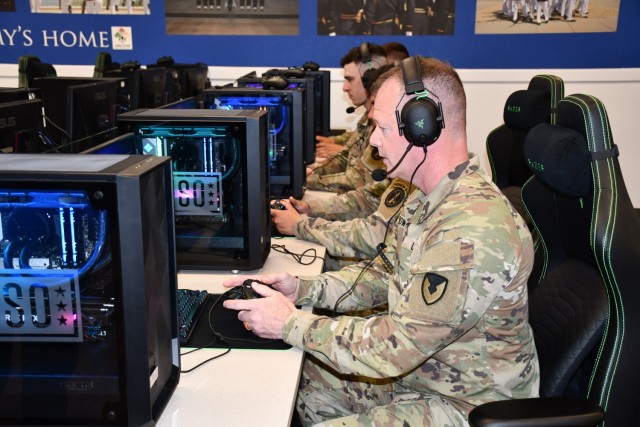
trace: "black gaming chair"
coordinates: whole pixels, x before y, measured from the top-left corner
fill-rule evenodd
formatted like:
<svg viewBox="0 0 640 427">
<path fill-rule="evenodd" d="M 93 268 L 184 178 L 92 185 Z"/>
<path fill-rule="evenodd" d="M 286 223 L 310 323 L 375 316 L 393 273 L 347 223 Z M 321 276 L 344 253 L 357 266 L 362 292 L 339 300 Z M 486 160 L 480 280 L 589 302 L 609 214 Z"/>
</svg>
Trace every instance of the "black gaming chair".
<svg viewBox="0 0 640 427">
<path fill-rule="evenodd" d="M 20 56 L 18 61 L 19 71 L 19 77 L 18 86 L 22 88 L 33 88 L 35 79 L 41 77 L 55 77 L 57 74 L 54 66 L 50 64 L 41 62 L 41 60 L 36 56 L 28 55 Z"/>
<path fill-rule="evenodd" d="M 523 186 L 522 195 L 526 208 L 541 239 L 543 280 L 530 293 L 530 318 L 540 359 L 541 377 L 540 398 L 494 402 L 475 407 L 468 420 L 473 427 L 555 426 L 596 426 L 617 427 L 640 426 L 640 395 L 637 390 L 640 379 L 640 334 L 636 328 L 640 323 L 640 309 L 636 306 L 640 300 L 640 225 L 624 183 L 604 106 L 598 99 L 585 95 L 572 95 L 561 100 L 558 105 L 557 126 L 542 124 L 532 129 L 525 142 L 525 156 L 535 175 Z"/>
<path fill-rule="evenodd" d="M 526 163 L 523 154 L 523 145 L 524 139 L 529 130 L 539 123 L 555 123 L 556 109 L 557 102 L 564 96 L 564 85 L 561 78 L 551 75 L 536 75 L 531 80 L 526 90 L 519 90 L 510 95 L 505 104 L 503 116 L 504 124 L 493 130 L 488 136 L 486 142 L 486 148 L 491 168 L 493 181 L 507 197 L 522 216 L 526 219 L 521 200 L 520 191 L 522 186 L 532 174 Z"/>
</svg>

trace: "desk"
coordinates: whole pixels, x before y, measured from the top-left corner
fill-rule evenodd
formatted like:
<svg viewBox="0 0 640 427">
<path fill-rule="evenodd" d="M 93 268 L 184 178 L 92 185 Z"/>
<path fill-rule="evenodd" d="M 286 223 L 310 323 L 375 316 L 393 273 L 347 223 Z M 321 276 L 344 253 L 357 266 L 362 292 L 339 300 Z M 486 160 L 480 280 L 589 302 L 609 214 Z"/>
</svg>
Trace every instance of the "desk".
<svg viewBox="0 0 640 427">
<path fill-rule="evenodd" d="M 211 361 L 192 372 L 181 374 L 179 384 L 157 423 L 160 427 L 193 427 L 211 425 L 230 427 L 235 426 L 288 427 L 292 416 L 304 354 L 300 349 L 293 348 L 286 350 L 266 350 L 232 349 L 231 353 Z M 300 265 L 289 255 L 277 252 L 272 249 L 262 269 L 240 274 L 254 274 L 269 273 L 284 270 L 295 275 L 314 275 L 322 271 L 326 249 L 319 245 L 290 238 L 272 239 L 272 244 L 284 245 L 289 251 L 299 254 L 312 247 L 320 258 L 309 265 Z M 206 290 L 211 293 L 223 293 L 222 281 L 234 274 L 230 272 L 194 271 L 179 271 L 177 285 L 181 288 Z M 203 349 L 181 357 L 182 370 L 186 370 L 215 355 L 223 353 L 225 349 Z"/>
</svg>

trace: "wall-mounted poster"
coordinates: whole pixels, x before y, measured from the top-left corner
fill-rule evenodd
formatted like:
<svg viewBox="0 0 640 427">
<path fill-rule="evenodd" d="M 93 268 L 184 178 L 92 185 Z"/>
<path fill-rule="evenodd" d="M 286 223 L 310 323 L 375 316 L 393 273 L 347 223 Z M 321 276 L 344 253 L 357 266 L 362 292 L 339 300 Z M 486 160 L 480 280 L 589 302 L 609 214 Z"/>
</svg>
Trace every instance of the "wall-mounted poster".
<svg viewBox="0 0 640 427">
<path fill-rule="evenodd" d="M 151 12 L 150 0 L 30 0 L 30 9 L 32 13 L 52 13 L 75 14 L 88 14 L 137 15 L 149 15 Z"/>
<path fill-rule="evenodd" d="M 477 0 L 475 34 L 511 34 L 522 33 L 526 34 L 545 33 L 586 33 L 613 32 L 617 31 L 620 0 Z"/>
<path fill-rule="evenodd" d="M 318 0 L 317 9 L 317 34 L 330 36 L 339 35 L 450 35 L 454 35 L 455 5 L 455 0 Z"/>
<path fill-rule="evenodd" d="M 165 0 L 165 6 L 166 28 L 167 34 L 210 35 L 299 35 L 299 0 Z"/>
</svg>

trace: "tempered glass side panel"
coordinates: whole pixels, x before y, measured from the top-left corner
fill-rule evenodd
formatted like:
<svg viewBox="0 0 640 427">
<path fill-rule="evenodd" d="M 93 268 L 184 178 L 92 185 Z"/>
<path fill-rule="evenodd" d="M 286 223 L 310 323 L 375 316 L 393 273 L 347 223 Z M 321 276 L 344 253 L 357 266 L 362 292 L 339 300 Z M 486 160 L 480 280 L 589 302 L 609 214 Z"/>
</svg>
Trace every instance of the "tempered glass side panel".
<svg viewBox="0 0 640 427">
<path fill-rule="evenodd" d="M 0 325 L 0 392 L 3 408 L 0 412 L 0 424 L 36 424 L 67 425 L 109 423 L 122 424 L 126 419 L 126 398 L 121 374 L 123 370 L 121 294 L 120 260 L 111 251 L 118 243 L 115 191 L 114 183 L 67 183 L 62 189 L 61 184 L 4 182 L 0 185 L 0 240 L 2 297 L 0 304 L 4 317 Z M 114 414 L 109 420 L 107 414 Z"/>
<path fill-rule="evenodd" d="M 237 257 L 246 257 L 246 250 L 244 230 L 245 222 L 243 215 L 243 189 L 246 185 L 242 169 L 241 161 L 246 158 L 246 143 L 242 140 L 246 134 L 244 122 L 231 125 L 205 126 L 171 126 L 155 125 L 139 127 L 138 132 L 143 154 L 165 156 L 171 156 L 173 168 L 174 205 L 176 220 L 176 240 L 178 252 L 187 253 L 210 252 L 212 246 L 223 252 L 235 252 Z"/>
<path fill-rule="evenodd" d="M 318 126 L 322 123 L 316 120 L 316 110 L 322 108 L 321 103 L 322 99 L 316 97 L 315 90 L 315 81 L 313 77 L 303 78 L 286 78 L 285 80 L 289 83 L 287 89 L 297 90 L 302 92 L 304 100 L 304 128 L 303 132 L 304 142 L 304 160 L 307 165 L 315 162 L 315 146 L 316 142 L 315 137 L 316 134 L 321 135 L 323 130 Z M 264 78 L 250 78 L 244 77 L 236 80 L 236 87 L 243 87 L 263 89 L 267 85 L 267 89 L 271 89 Z"/>
<path fill-rule="evenodd" d="M 304 158 L 305 138 L 304 130 L 305 114 L 303 92 L 296 90 L 265 90 L 246 87 L 242 88 L 216 89 L 206 90 L 203 94 L 204 108 L 230 111 L 239 110 L 260 110 L 268 112 L 269 131 L 268 136 L 268 147 L 270 178 L 270 197 L 291 197 L 302 198 L 306 183 L 305 162 Z"/>
<path fill-rule="evenodd" d="M 267 130 L 266 113 L 255 111 L 232 112 L 228 111 L 154 109 L 128 113 L 118 117 L 120 132 L 130 132 L 136 140 L 127 147 L 136 146 L 139 154 L 171 157 L 173 177 L 176 246 L 179 269 L 204 269 L 243 270 L 261 268 L 268 252 L 270 222 L 268 201 L 269 181 L 266 146 Z"/>
</svg>

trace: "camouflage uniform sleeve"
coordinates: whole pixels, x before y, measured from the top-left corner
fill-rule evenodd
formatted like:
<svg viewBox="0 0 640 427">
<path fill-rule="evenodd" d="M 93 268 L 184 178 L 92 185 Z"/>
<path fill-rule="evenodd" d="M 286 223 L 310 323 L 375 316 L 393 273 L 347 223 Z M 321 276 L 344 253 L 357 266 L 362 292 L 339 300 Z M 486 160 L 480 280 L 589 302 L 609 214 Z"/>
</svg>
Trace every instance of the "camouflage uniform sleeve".
<svg viewBox="0 0 640 427">
<path fill-rule="evenodd" d="M 346 145 L 346 144 L 350 139 L 351 138 L 354 131 L 345 131 L 345 132 L 339 135 L 334 137 L 335 143 L 341 145 Z"/>
<path fill-rule="evenodd" d="M 490 307 L 497 319 L 524 318 L 522 313 L 526 311 L 526 279 L 530 255 L 529 251 L 512 251 L 515 237 L 499 226 L 477 223 L 464 228 L 457 225 L 454 232 L 446 232 L 446 224 L 433 236 L 414 239 L 409 247 L 402 247 L 399 255 L 401 264 L 391 276 L 380 275 L 377 280 L 385 281 L 392 293 L 388 296 L 389 314 L 364 319 L 345 316 L 334 318 L 295 313 L 288 318 L 283 331 L 285 341 L 303 349 L 342 373 L 368 376 L 374 378 L 388 378 L 400 376 L 410 372 L 453 343 L 457 360 L 471 356 L 477 343 L 469 340 L 467 332 L 476 327 Z M 329 281 L 319 287 L 316 282 L 305 284 L 303 295 L 318 301 L 326 299 L 328 290 L 335 282 Z M 512 326 L 515 331 L 523 325 L 516 322 Z M 394 290 L 398 290 L 396 299 L 391 297 Z M 415 376 L 429 375 L 423 371 Z M 470 337 L 477 338 L 474 332 Z"/>
<path fill-rule="evenodd" d="M 319 217 L 330 220 L 344 221 L 360 217 L 365 217 L 375 212 L 380 202 L 380 197 L 384 192 L 389 184 L 389 180 L 385 180 L 381 182 L 372 182 L 364 186 L 324 200 L 312 200 L 308 202 L 313 217 Z"/>
<path fill-rule="evenodd" d="M 369 262 L 363 261 L 359 263 L 350 265 L 338 271 L 328 272 L 315 276 L 301 277 L 296 304 L 302 306 L 312 306 L 312 307 L 332 310 L 339 298 L 348 291 L 357 280 L 357 285 L 340 304 L 338 308 L 339 312 L 368 309 L 382 305 L 387 302 L 388 291 L 387 284 L 389 279 L 385 279 L 388 273 L 379 262 Z"/>
<path fill-rule="evenodd" d="M 305 216 L 296 223 L 294 233 L 297 238 L 320 244 L 325 247 L 330 255 L 335 257 L 364 259 L 373 258 L 376 254 L 376 247 L 383 239 L 387 224 L 374 214 L 366 218 L 357 218 L 347 221 L 331 221 L 320 218 L 312 218 Z"/>
<path fill-rule="evenodd" d="M 329 158 L 323 163 L 312 171 L 312 174 L 308 177 L 322 175 L 344 172 L 346 170 L 348 162 L 348 156 L 349 152 L 348 149 L 345 149 L 335 154 Z"/>
<path fill-rule="evenodd" d="M 345 149 L 340 152 L 332 156 L 320 166 L 314 169 L 307 177 L 306 182 L 306 186 L 308 190 L 329 191 L 337 191 L 332 184 L 333 180 L 326 178 L 333 176 L 343 176 L 348 166 L 348 157 L 349 153 L 348 149 Z"/>
</svg>

